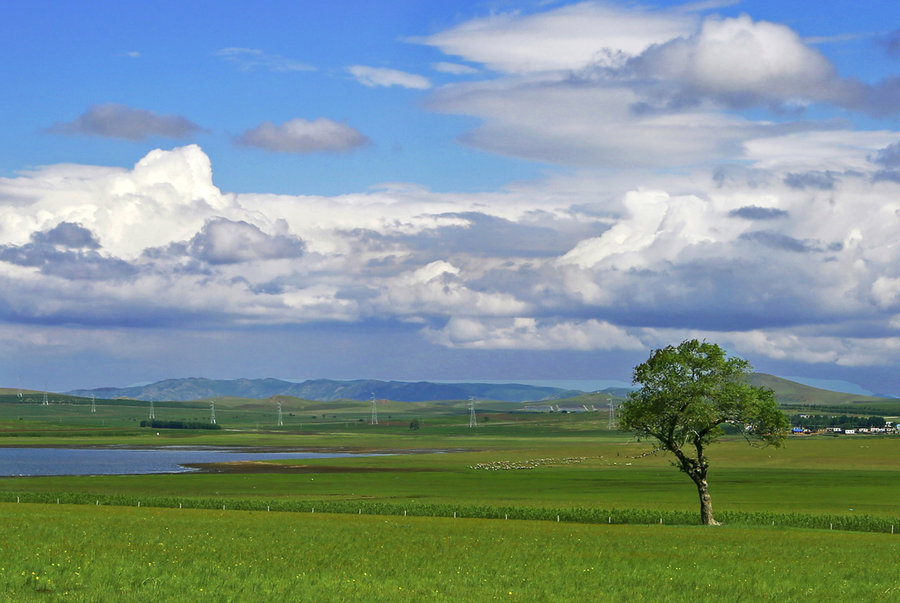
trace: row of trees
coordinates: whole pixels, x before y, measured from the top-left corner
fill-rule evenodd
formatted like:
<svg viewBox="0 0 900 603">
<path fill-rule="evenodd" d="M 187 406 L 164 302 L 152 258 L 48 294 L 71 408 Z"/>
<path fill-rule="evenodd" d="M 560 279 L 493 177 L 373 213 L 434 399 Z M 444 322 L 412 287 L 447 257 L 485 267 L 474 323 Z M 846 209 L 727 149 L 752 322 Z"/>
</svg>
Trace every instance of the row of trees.
<svg viewBox="0 0 900 603">
<path fill-rule="evenodd" d="M 880 416 L 854 416 L 842 415 L 838 416 L 830 415 L 803 415 L 797 414 L 790 417 L 792 426 L 799 427 L 803 427 L 812 430 L 817 430 L 829 427 L 851 428 L 884 428 L 886 424 L 885 418 Z"/>
<path fill-rule="evenodd" d="M 143 420 L 139 423 L 141 427 L 147 427 L 163 429 L 205 429 L 214 430 L 221 429 L 220 425 L 214 423 L 199 421 L 167 420 Z"/>
</svg>

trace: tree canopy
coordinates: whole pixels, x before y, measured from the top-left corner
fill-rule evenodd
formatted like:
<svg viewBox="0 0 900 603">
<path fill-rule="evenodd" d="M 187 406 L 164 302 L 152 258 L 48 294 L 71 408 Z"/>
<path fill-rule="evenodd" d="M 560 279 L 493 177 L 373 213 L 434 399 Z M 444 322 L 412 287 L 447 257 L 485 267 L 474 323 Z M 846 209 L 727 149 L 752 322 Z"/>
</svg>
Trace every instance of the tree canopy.
<svg viewBox="0 0 900 603">
<path fill-rule="evenodd" d="M 647 361 L 634 368 L 633 383 L 641 388 L 630 394 L 620 413 L 620 427 L 634 432 L 640 437 L 649 437 L 656 440 L 660 448 L 671 452 L 677 459 L 676 465 L 695 482 L 700 498 L 702 523 L 715 524 L 707 481 L 708 461 L 705 453 L 706 447 L 723 433 L 722 424 L 735 424 L 750 442 L 778 446 L 782 443 L 791 424 L 780 409 L 771 390 L 751 385 L 747 380 L 752 368 L 746 360 L 729 356 L 717 344 L 691 339 L 677 345 L 655 350 Z"/>
</svg>

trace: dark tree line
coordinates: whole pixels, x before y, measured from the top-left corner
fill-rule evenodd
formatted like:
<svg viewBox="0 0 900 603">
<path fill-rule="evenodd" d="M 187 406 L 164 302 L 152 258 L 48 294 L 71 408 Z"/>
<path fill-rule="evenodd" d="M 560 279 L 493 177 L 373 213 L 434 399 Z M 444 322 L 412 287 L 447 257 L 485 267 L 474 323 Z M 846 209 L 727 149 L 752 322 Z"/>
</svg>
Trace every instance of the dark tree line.
<svg viewBox="0 0 900 603">
<path fill-rule="evenodd" d="M 791 425 L 797 427 L 803 427 L 812 430 L 817 430 L 830 427 L 851 428 L 884 428 L 886 424 L 885 418 L 880 416 L 857 416 L 841 415 L 837 416 L 833 415 L 805 415 L 795 414 L 790 417 Z"/>
<path fill-rule="evenodd" d="M 221 429 L 220 425 L 207 422 L 197 421 L 163 420 L 157 420 L 143 420 L 139 423 L 141 427 L 147 427 L 165 429 L 205 429 L 214 430 Z"/>
</svg>

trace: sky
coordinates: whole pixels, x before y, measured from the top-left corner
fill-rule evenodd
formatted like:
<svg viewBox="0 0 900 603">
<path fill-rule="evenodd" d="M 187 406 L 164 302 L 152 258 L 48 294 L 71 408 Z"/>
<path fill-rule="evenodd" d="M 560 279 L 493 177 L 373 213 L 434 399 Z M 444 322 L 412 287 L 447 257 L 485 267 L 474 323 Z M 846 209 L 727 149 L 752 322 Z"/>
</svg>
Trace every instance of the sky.
<svg viewBox="0 0 900 603">
<path fill-rule="evenodd" d="M 187 377 L 631 382 L 631 370 L 655 349 L 695 337 L 717 343 L 763 372 L 823 383 L 848 382 L 861 390 L 900 396 L 900 5 L 888 1 L 807 3 L 759 0 L 682 2 L 479 0 L 150 2 L 9 0 L 0 4 L 0 338 L 0 386 L 59 391 Z"/>
</svg>

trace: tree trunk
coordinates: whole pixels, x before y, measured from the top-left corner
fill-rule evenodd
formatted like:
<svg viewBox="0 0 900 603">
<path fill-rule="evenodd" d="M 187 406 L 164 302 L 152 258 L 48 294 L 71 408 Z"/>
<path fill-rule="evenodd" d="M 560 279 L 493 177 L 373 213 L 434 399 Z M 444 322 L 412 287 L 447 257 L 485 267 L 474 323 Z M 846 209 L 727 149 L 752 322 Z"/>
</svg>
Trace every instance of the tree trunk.
<svg viewBox="0 0 900 603">
<path fill-rule="evenodd" d="M 711 498 L 707 481 L 705 477 L 699 477 L 695 480 L 698 490 L 700 505 L 701 520 L 704 525 L 719 525 L 719 523 L 714 519 Z"/>
</svg>

